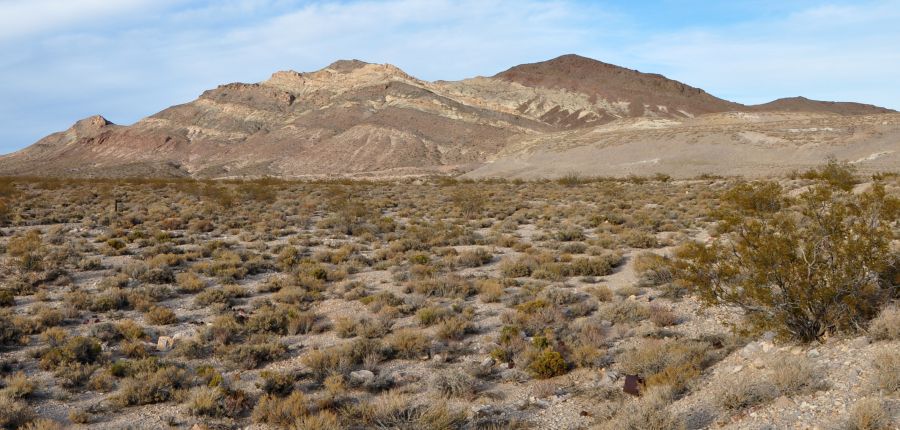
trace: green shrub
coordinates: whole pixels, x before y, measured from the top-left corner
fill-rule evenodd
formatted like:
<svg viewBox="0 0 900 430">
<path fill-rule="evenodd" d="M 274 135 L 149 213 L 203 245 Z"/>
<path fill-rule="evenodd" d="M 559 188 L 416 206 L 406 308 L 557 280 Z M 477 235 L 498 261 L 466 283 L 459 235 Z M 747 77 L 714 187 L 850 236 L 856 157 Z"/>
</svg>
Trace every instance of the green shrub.
<svg viewBox="0 0 900 430">
<path fill-rule="evenodd" d="M 528 371 L 534 376 L 538 378 L 549 378 L 565 374 L 568 370 L 568 366 L 560 353 L 549 348 L 545 348 L 528 364 Z"/>
<path fill-rule="evenodd" d="M 79 336 L 68 339 L 62 346 L 48 348 L 41 353 L 40 364 L 41 368 L 48 370 L 53 369 L 59 366 L 72 363 L 91 364 L 97 361 L 101 353 L 101 345 L 96 339 Z"/>
<path fill-rule="evenodd" d="M 774 197 L 764 192 L 766 202 L 731 201 L 731 206 L 723 211 L 721 229 L 727 233 L 713 244 L 688 243 L 677 251 L 675 264 L 678 278 L 700 294 L 708 303 L 721 303 L 743 307 L 751 329 L 776 331 L 803 341 L 817 340 L 831 331 L 843 332 L 866 326 L 867 322 L 892 295 L 893 288 L 883 274 L 899 261 L 891 252 L 890 243 L 894 236 L 890 222 L 900 216 L 900 200 L 886 194 L 882 186 L 876 185 L 873 190 L 862 195 L 844 194 L 825 187 L 814 188 L 800 196 L 794 209 L 775 211 L 778 206 L 766 203 Z"/>
<path fill-rule="evenodd" d="M 846 162 L 839 162 L 835 157 L 829 157 L 825 165 L 815 169 L 808 170 L 801 175 L 803 178 L 812 179 L 823 180 L 831 186 L 846 191 L 850 191 L 859 182 L 856 178 L 856 170 L 854 166 Z"/>
</svg>

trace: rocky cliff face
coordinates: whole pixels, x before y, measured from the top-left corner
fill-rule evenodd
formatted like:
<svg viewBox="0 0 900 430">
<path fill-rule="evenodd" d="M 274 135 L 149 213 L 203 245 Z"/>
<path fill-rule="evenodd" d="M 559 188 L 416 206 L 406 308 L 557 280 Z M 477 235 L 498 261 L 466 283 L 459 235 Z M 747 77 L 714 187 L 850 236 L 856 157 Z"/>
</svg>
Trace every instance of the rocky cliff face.
<svg viewBox="0 0 900 430">
<path fill-rule="evenodd" d="M 131 176 L 174 176 L 225 177 L 246 176 L 399 175 L 441 172 L 466 172 L 528 143 L 548 136 L 565 141 L 568 131 L 586 130 L 636 118 L 684 121 L 707 114 L 734 111 L 810 111 L 843 114 L 875 114 L 888 110 L 866 105 L 801 101 L 779 101 L 753 108 L 719 99 L 697 88 L 657 75 L 643 73 L 569 54 L 546 62 L 517 66 L 492 77 L 481 77 L 454 82 L 427 82 L 412 77 L 395 66 L 341 60 L 312 73 L 276 72 L 270 79 L 256 84 L 232 83 L 204 92 L 196 101 L 168 108 L 129 126 L 116 126 L 98 115 L 77 122 L 71 129 L 50 135 L 22 151 L 0 157 L 0 174 L 11 175 Z"/>
</svg>

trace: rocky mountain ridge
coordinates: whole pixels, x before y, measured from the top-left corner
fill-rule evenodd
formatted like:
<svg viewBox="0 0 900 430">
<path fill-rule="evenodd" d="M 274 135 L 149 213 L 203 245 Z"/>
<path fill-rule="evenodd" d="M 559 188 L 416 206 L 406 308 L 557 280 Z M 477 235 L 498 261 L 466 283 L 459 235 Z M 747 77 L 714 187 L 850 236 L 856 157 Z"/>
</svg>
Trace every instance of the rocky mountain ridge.
<svg viewBox="0 0 900 430">
<path fill-rule="evenodd" d="M 822 129 L 847 127 L 865 115 L 883 116 L 891 134 L 897 122 L 889 109 L 854 103 L 819 102 L 801 98 L 783 99 L 756 106 L 745 106 L 715 97 L 702 90 L 655 74 L 648 74 L 574 55 L 567 55 L 548 61 L 517 66 L 493 76 L 451 81 L 422 81 L 389 64 L 371 64 L 356 60 L 341 60 L 315 72 L 282 71 L 259 83 L 230 83 L 204 92 L 197 100 L 165 109 L 130 126 L 115 125 L 99 115 L 82 120 L 66 131 L 53 134 L 20 151 L 0 157 L 0 175 L 253 177 L 258 176 L 304 177 L 315 176 L 397 176 L 442 173 L 460 173 L 534 176 L 528 171 L 491 170 L 492 162 L 524 158 L 536 152 L 592 147 L 609 136 L 604 130 L 619 130 L 618 143 L 650 138 L 649 129 L 669 128 L 668 136 L 681 136 L 683 130 L 701 131 L 719 139 L 721 115 L 735 113 L 746 132 L 766 134 L 766 112 L 786 112 L 780 121 L 795 122 L 808 144 L 820 139 L 801 124 L 811 121 L 840 124 Z M 549 164 L 533 170 L 552 176 L 568 169 L 591 175 L 620 174 L 620 170 L 601 167 L 604 156 L 584 151 L 579 163 L 541 161 Z M 695 138 L 664 143 L 679 152 Z M 637 157 L 654 160 L 653 152 L 667 148 L 650 146 Z M 853 133 L 884 136 L 884 132 L 854 129 Z M 729 169 L 728 159 L 710 170 Z M 741 144 L 729 134 L 725 144 Z M 811 160 L 823 155 L 816 151 Z M 669 174 L 682 174 L 677 168 Z"/>
</svg>

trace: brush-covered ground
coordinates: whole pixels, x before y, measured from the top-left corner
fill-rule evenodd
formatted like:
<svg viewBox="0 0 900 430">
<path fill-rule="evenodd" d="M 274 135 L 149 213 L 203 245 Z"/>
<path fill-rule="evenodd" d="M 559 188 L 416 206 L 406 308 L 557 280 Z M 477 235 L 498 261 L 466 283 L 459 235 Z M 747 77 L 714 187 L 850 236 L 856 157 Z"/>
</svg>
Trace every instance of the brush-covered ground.
<svg viewBox="0 0 900 430">
<path fill-rule="evenodd" d="M 602 429 L 745 428 L 897 429 L 900 399 L 900 312 L 890 301 L 897 299 L 897 260 L 879 273 L 880 299 L 867 308 L 867 317 L 825 325 L 809 339 L 779 328 L 779 321 L 759 321 L 759 312 L 735 302 L 715 301 L 683 279 L 677 264 L 679 249 L 688 243 L 712 244 L 725 237 L 726 209 L 740 203 L 742 180 L 731 177 L 673 181 L 665 177 L 591 180 L 570 176 L 554 181 L 458 181 L 441 177 L 388 181 L 285 182 L 272 180 L 240 182 L 7 179 L 0 186 L 2 223 L 0 280 L 0 425 L 9 428 L 180 428 L 415 429 L 598 428 Z M 888 197 L 898 195 L 898 177 L 857 178 L 845 192 L 812 174 L 778 180 L 782 213 L 816 187 L 833 188 L 840 198 L 861 199 L 882 188 Z M 897 220 L 887 219 L 890 250 L 896 257 Z M 641 378 L 637 393 L 625 393 L 627 374 Z M 846 298 L 826 311 L 839 314 L 847 309 Z"/>
</svg>

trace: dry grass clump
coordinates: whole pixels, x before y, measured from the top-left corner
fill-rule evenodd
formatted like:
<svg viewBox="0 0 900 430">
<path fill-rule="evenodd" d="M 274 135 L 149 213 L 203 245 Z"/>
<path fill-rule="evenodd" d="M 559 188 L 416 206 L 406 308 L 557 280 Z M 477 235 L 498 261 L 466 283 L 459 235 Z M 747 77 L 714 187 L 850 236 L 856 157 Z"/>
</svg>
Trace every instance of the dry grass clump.
<svg viewBox="0 0 900 430">
<path fill-rule="evenodd" d="M 725 383 L 721 384 L 719 389 L 715 392 L 715 398 L 719 405 L 729 411 L 739 411 L 760 404 L 768 402 L 776 398 L 779 394 L 777 386 L 761 372 L 747 371 L 739 374 Z"/>
<path fill-rule="evenodd" d="M 476 249 L 463 251 L 456 257 L 456 264 L 460 267 L 479 267 L 492 261 L 493 255 L 484 248 L 474 248 Z"/>
<path fill-rule="evenodd" d="M 886 408 L 883 400 L 869 397 L 861 399 L 854 404 L 851 409 L 848 417 L 840 428 L 843 430 L 889 430 L 895 427 L 895 422 L 890 413 Z"/>
<path fill-rule="evenodd" d="M 679 420 L 676 416 L 667 410 L 667 406 L 673 401 L 673 394 L 665 387 L 651 388 L 641 398 L 623 403 L 612 418 L 600 424 L 596 429 L 601 430 L 618 430 L 622 429 L 637 430 L 676 430 L 685 428 L 685 424 Z"/>
<path fill-rule="evenodd" d="M 771 371 L 761 371 L 753 369 L 744 371 L 721 383 L 715 393 L 715 397 L 723 408 L 729 411 L 739 411 L 750 407 L 768 402 L 780 396 L 791 396 L 810 393 L 827 387 L 823 374 L 815 365 L 803 356 L 782 355 L 773 358 L 767 367 Z"/>
<path fill-rule="evenodd" d="M 175 366 L 168 365 L 144 370 L 140 370 L 122 381 L 119 391 L 111 399 L 113 403 L 121 407 L 165 402 L 181 397 L 190 384 L 189 376 L 185 370 Z"/>
<path fill-rule="evenodd" d="M 267 394 L 284 396 L 293 391 L 296 375 L 291 373 L 268 371 L 263 371 L 260 373 L 261 383 L 257 384 L 261 390 Z"/>
<path fill-rule="evenodd" d="M 869 335 L 876 340 L 900 340 L 900 307 L 896 306 L 888 306 L 883 309 L 877 317 L 870 322 L 869 329 Z"/>
<path fill-rule="evenodd" d="M 477 383 L 476 379 L 467 373 L 459 369 L 453 368 L 438 373 L 430 380 L 430 386 L 436 391 L 442 395 L 448 397 L 470 398 L 474 395 L 477 389 Z"/>
<path fill-rule="evenodd" d="M 251 416 L 253 421 L 257 423 L 263 423 L 282 428 L 286 428 L 292 425 L 299 419 L 310 413 L 310 407 L 307 397 L 300 391 L 295 391 L 285 397 L 279 397 L 270 395 L 266 395 L 260 398 L 253 409 Z"/>
<path fill-rule="evenodd" d="M 176 274 L 176 278 L 177 288 L 179 292 L 192 294 L 200 292 L 206 287 L 206 283 L 198 276 L 192 272 L 184 272 Z"/>
<path fill-rule="evenodd" d="M 174 311 L 168 308 L 160 306 L 153 306 L 144 314 L 144 318 L 149 324 L 156 325 L 168 325 L 177 322 L 177 317 Z"/>
<path fill-rule="evenodd" d="M 900 392 L 900 354 L 897 354 L 896 351 L 889 351 L 885 350 L 877 353 L 873 360 L 873 365 L 877 373 L 876 384 L 878 388 L 888 393 L 893 393 Z"/>
<path fill-rule="evenodd" d="M 386 345 L 391 349 L 396 357 L 408 359 L 414 359 L 419 358 L 428 353 L 431 345 L 431 339 L 419 330 L 409 328 L 396 331 L 388 336 L 385 340 Z"/>
<path fill-rule="evenodd" d="M 638 375 L 644 378 L 648 386 L 668 386 L 676 395 L 687 389 L 690 382 L 699 375 L 701 371 L 722 357 L 721 353 L 713 349 L 709 343 L 696 340 L 659 340 L 649 339 L 644 341 L 635 348 L 626 351 L 619 356 L 617 360 L 621 369 L 626 373 Z"/>
<path fill-rule="evenodd" d="M 29 397 L 37 388 L 37 383 L 28 377 L 25 373 L 20 371 L 3 378 L 3 385 L 1 390 L 0 388 L 0 396 L 5 396 L 14 399 L 21 399 Z"/>
<path fill-rule="evenodd" d="M 782 395 L 788 396 L 813 392 L 825 388 L 826 384 L 822 371 L 812 361 L 801 356 L 788 355 L 784 354 L 774 359 L 771 366 L 772 372 L 772 380 L 776 387 Z"/>
<path fill-rule="evenodd" d="M 8 396 L 0 396 L 0 427 L 14 429 L 25 425 L 33 419 L 35 415 L 34 410 L 24 402 Z"/>
<path fill-rule="evenodd" d="M 361 426 L 373 428 L 445 429 L 460 428 L 466 423 L 466 415 L 464 411 L 450 409 L 445 402 L 436 402 L 420 401 L 409 395 L 391 391 L 378 396 L 371 400 L 350 407 L 345 416 L 347 420 Z"/>
</svg>

